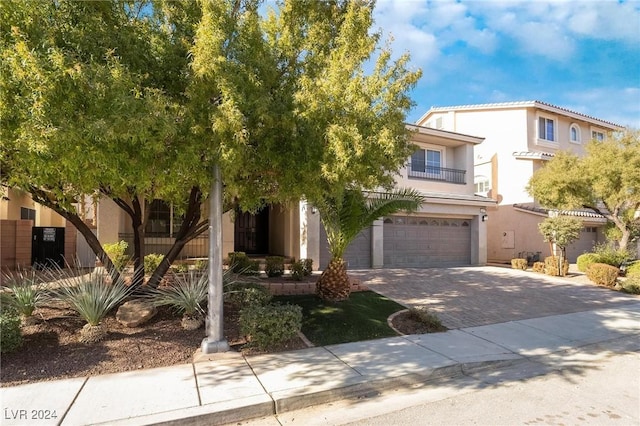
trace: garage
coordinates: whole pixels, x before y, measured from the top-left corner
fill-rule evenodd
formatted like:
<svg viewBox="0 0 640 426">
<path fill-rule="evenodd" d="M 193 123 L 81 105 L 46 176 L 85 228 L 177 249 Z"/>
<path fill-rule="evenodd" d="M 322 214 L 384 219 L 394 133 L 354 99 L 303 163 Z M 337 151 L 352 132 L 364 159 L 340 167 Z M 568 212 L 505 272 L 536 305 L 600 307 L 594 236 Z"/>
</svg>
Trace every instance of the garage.
<svg viewBox="0 0 640 426">
<path fill-rule="evenodd" d="M 343 257 L 347 263 L 347 269 L 367 269 L 371 267 L 371 226 L 361 232 L 347 248 Z M 331 255 L 328 248 L 327 237 L 324 227 L 320 225 L 320 270 L 325 269 L 331 259 Z"/>
<path fill-rule="evenodd" d="M 383 260 L 385 268 L 400 268 L 413 267 L 417 268 L 467 265 L 471 264 L 471 219 L 465 219 L 407 216 L 391 216 L 384 219 L 384 243 Z"/>
</svg>

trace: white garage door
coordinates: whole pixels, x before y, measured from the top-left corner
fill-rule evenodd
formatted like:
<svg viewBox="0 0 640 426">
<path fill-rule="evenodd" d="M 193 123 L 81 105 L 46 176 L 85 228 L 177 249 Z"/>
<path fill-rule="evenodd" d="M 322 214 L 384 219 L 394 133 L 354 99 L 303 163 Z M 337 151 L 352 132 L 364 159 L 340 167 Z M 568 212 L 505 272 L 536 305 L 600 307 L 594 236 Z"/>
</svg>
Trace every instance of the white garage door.
<svg viewBox="0 0 640 426">
<path fill-rule="evenodd" d="M 361 232 L 347 248 L 343 257 L 347 263 L 347 269 L 367 269 L 371 267 L 371 228 L 369 227 Z M 326 232 L 322 224 L 320 227 L 320 264 L 319 268 L 322 270 L 326 268 L 331 258 L 328 246 Z"/>
<path fill-rule="evenodd" d="M 391 216 L 384 219 L 384 267 L 391 268 L 416 267 L 416 268 L 466 265 L 470 264 L 471 252 L 471 220 L 465 219 L 422 217 Z"/>
</svg>

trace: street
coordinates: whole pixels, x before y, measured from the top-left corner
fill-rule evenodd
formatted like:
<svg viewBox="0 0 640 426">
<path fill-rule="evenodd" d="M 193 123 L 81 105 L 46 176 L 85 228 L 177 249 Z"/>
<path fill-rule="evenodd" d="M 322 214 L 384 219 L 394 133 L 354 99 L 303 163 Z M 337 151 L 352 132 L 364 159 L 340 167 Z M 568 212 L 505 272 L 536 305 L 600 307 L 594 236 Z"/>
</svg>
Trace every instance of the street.
<svg viewBox="0 0 640 426">
<path fill-rule="evenodd" d="M 344 401 L 282 414 L 278 416 L 240 423 L 247 426 L 286 425 L 486 425 L 569 425 L 573 424 L 590 425 L 614 424 L 619 425 L 640 425 L 640 352 L 617 353 L 601 352 L 596 354 L 580 352 L 568 355 L 569 361 L 562 370 L 555 370 L 543 360 L 527 361 L 497 370 L 489 370 L 453 380 L 445 380 L 411 389 L 398 390 L 365 399 Z"/>
</svg>

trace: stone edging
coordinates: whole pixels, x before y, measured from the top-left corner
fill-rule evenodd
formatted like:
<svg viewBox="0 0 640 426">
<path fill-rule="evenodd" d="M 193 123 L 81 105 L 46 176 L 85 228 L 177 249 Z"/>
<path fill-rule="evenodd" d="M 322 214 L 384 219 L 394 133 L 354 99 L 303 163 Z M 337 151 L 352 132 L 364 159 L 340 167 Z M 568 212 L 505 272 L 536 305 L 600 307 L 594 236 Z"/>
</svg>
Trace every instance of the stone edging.
<svg viewBox="0 0 640 426">
<path fill-rule="evenodd" d="M 401 332 L 393 326 L 392 321 L 396 316 L 402 313 L 408 312 L 409 310 L 410 309 L 405 309 L 396 312 L 392 314 L 387 318 L 387 322 L 388 326 L 401 336 L 407 335 Z"/>
</svg>

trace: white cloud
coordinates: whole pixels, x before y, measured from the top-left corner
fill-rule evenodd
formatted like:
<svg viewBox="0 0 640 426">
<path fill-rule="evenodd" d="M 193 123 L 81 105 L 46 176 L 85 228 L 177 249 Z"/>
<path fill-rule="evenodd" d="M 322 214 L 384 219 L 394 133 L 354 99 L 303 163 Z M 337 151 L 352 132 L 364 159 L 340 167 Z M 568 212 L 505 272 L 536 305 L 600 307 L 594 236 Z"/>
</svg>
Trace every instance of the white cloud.
<svg viewBox="0 0 640 426">
<path fill-rule="evenodd" d="M 640 130 L 640 88 L 636 87 L 623 87 L 619 88 L 603 87 L 578 92 L 566 93 L 564 98 L 572 104 L 562 106 L 576 111 L 625 126 L 629 126 Z"/>
</svg>

